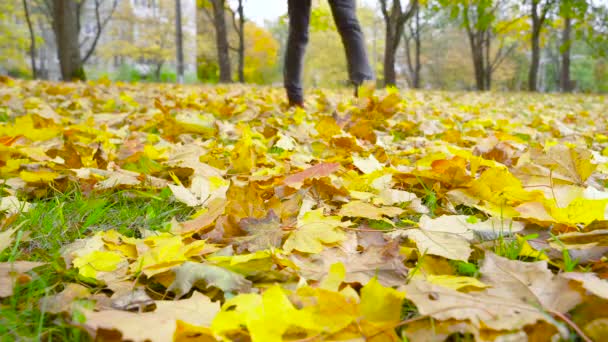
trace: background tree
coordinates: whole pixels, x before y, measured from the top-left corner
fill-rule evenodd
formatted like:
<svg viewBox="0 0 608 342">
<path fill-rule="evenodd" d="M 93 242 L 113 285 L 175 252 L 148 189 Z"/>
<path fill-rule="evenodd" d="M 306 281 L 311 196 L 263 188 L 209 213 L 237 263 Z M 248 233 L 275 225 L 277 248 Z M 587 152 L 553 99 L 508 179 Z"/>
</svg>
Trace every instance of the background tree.
<svg viewBox="0 0 608 342">
<path fill-rule="evenodd" d="M 418 4 L 418 0 L 410 0 L 405 8 L 401 3 L 401 0 L 380 0 L 381 10 L 385 24 L 385 39 L 384 62 L 384 82 L 385 86 L 396 85 L 396 74 L 395 70 L 396 54 L 404 30 L 404 26 L 413 15 Z"/>
<path fill-rule="evenodd" d="M 216 40 L 217 60 L 219 67 L 219 82 L 228 83 L 232 82 L 232 71 L 229 51 L 230 47 L 228 39 L 228 29 L 226 23 L 226 17 L 227 7 L 226 0 L 201 0 L 198 5 L 204 12 L 213 24 Z"/>
<path fill-rule="evenodd" d="M 273 78 L 277 76 L 276 69 L 278 58 L 279 44 L 274 38 L 271 33 L 265 29 L 258 26 L 251 22 L 247 22 L 244 27 L 245 37 L 245 45 L 247 53 L 244 60 L 244 80 L 251 83 L 262 84 L 267 84 L 273 81 Z"/>
<path fill-rule="evenodd" d="M 36 57 L 36 39 L 35 32 L 33 27 L 32 20 L 30 12 L 30 5 L 28 4 L 28 0 L 22 0 L 23 7 L 25 18 L 27 24 L 30 40 L 30 45 L 29 50 L 31 69 L 33 80 L 38 78 L 37 74 Z"/>
<path fill-rule="evenodd" d="M 175 25 L 176 39 L 176 43 L 177 79 L 178 83 L 182 84 L 184 81 L 184 66 L 183 43 L 182 20 L 181 11 L 181 0 L 175 0 Z"/>
<path fill-rule="evenodd" d="M 234 29 L 237 34 L 238 38 L 238 44 L 236 48 L 230 47 L 237 52 L 238 59 L 238 63 L 237 70 L 239 82 L 244 83 L 245 81 L 245 75 L 244 71 L 245 65 L 245 20 L 244 11 L 243 0 L 238 0 L 236 12 L 229 7 L 227 8 L 231 14 Z M 238 21 L 237 18 L 237 14 L 238 16 Z"/>
<path fill-rule="evenodd" d="M 550 13 L 554 8 L 557 3 L 557 0 L 529 0 L 531 24 L 531 34 L 530 38 L 531 48 L 531 59 L 528 77 L 528 89 L 531 91 L 537 91 L 538 83 L 538 77 L 540 61 L 541 34 Z"/>
<path fill-rule="evenodd" d="M 28 44 L 28 35 L 25 27 L 19 24 L 24 19 L 24 14 L 20 3 L 16 1 L 0 1 L 0 54 L 4 62 L 0 66 L 0 70 L 16 76 L 21 74 L 25 75 L 28 73 L 25 54 Z"/>
<path fill-rule="evenodd" d="M 147 16 L 135 16 L 129 2 L 123 2 L 115 20 L 122 22 L 123 29 L 118 25 L 112 35 L 118 38 L 104 45 L 104 57 L 109 58 L 117 56 L 138 62 L 140 68 L 144 73 L 148 73 L 147 66 L 151 66 L 151 73 L 155 81 L 161 81 L 161 74 L 162 68 L 166 63 L 176 61 L 176 8 L 174 0 L 159 0 L 156 4 L 156 8 Z M 128 34 L 123 34 L 124 30 Z"/>
<path fill-rule="evenodd" d="M 509 1 L 499 0 L 460 0 L 454 1 L 442 0 L 441 2 L 451 13 L 452 19 L 457 19 L 465 30 L 468 39 L 477 90 L 491 90 L 492 74 L 515 48 L 516 43 L 506 44 L 507 38 L 503 34 L 518 23 L 519 19 L 517 13 L 510 12 L 506 6 Z M 492 44 L 498 37 L 499 47 L 493 51 Z M 509 17 L 505 18 L 504 12 L 510 13 Z"/>
<path fill-rule="evenodd" d="M 421 14 L 421 4 L 415 8 L 414 18 L 410 22 L 403 34 L 407 70 L 406 77 L 409 87 L 417 89 L 421 87 L 421 70 L 422 66 L 421 61 L 421 37 L 422 33 Z"/>
<path fill-rule="evenodd" d="M 561 17 L 563 24 L 560 50 L 561 54 L 560 81 L 560 90 L 563 92 L 571 92 L 573 89 L 573 83 L 570 76 L 571 54 L 573 39 L 573 26 L 578 24 L 578 22 L 585 20 L 588 5 L 587 1 L 581 0 L 561 0 L 559 6 L 560 17 Z"/>
<path fill-rule="evenodd" d="M 106 16 L 102 18 L 101 12 L 103 7 L 108 5 L 109 1 L 105 0 L 93 0 L 95 27 L 95 33 L 92 41 L 86 48 L 87 41 L 79 41 L 81 26 L 81 18 L 83 7 L 88 4 L 88 0 L 43 0 L 47 15 L 55 34 L 58 58 L 60 63 L 61 74 L 63 81 L 80 80 L 86 80 L 86 75 L 84 69 L 84 65 L 94 52 L 100 37 L 104 29 L 111 18 L 118 4 L 118 0 L 110 0 L 112 1 Z M 84 48 L 84 54 L 81 54 L 81 48 Z"/>
</svg>

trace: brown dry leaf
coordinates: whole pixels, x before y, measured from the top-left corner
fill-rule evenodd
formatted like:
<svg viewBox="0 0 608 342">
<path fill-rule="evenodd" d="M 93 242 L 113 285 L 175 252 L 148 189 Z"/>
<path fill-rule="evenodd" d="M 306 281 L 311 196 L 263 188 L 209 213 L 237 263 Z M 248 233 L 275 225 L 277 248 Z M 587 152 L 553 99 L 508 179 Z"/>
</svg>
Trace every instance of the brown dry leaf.
<svg viewBox="0 0 608 342">
<path fill-rule="evenodd" d="M 408 285 L 401 287 L 406 294 L 406 298 L 414 302 L 420 313 L 442 321 L 452 319 L 462 321 L 468 320 L 477 328 L 484 326 L 496 330 L 511 330 L 520 329 L 527 325 L 533 324 L 546 318 L 545 314 L 538 308 L 532 305 L 513 300 L 508 297 L 495 296 L 486 292 L 461 293 L 455 290 L 437 286 L 420 279 L 412 279 Z M 516 295 L 516 292 L 509 295 Z"/>
<path fill-rule="evenodd" d="M 550 147 L 547 152 L 540 151 L 535 149 L 531 151 L 530 159 L 535 163 L 546 167 L 554 172 L 550 176 L 571 181 L 576 184 L 582 185 L 589 177 L 598 166 L 592 162 L 593 156 L 589 150 L 581 148 L 571 148 L 564 145 L 556 145 Z"/>
<path fill-rule="evenodd" d="M 294 255 L 290 258 L 298 268 L 296 272 L 306 279 L 320 280 L 327 275 L 332 265 L 336 263 L 342 263 L 346 270 L 344 282 L 365 284 L 376 275 L 380 283 L 385 286 L 397 286 L 403 284 L 407 275 L 408 271 L 404 264 L 404 258 L 399 252 L 399 244 L 395 241 L 386 243 L 382 246 L 372 246 L 361 252 L 357 251 L 357 240 L 354 234 L 349 234 L 347 240 L 342 244 L 341 248 L 336 248 L 326 249 L 320 253 L 307 257 L 303 257 L 299 255 Z"/>
<path fill-rule="evenodd" d="M 561 234 L 558 237 L 561 244 L 556 244 L 556 247 L 561 247 L 562 243 L 567 249 L 585 249 L 602 246 L 608 246 L 608 229 L 600 229 L 587 232 L 573 232 Z"/>
<path fill-rule="evenodd" d="M 7 248 L 12 245 L 13 241 L 13 237 L 12 236 L 17 230 L 17 228 L 12 228 L 14 229 L 9 229 L 5 231 L 0 232 L 0 253 L 1 253 Z"/>
<path fill-rule="evenodd" d="M 112 308 L 119 310 L 125 311 L 136 312 L 144 312 L 149 311 L 155 307 L 155 303 L 153 299 L 147 294 L 144 288 L 139 287 L 129 291 L 121 294 L 117 296 L 115 294 L 112 298 Z"/>
<path fill-rule="evenodd" d="M 371 204 L 365 202 L 357 201 L 351 201 L 342 206 L 342 207 L 338 213 L 338 215 L 349 217 L 360 217 L 375 220 L 381 220 L 386 221 L 392 224 L 391 221 L 386 219 L 385 217 L 391 218 L 400 215 L 404 210 L 400 208 L 394 207 L 377 207 Z"/>
<path fill-rule="evenodd" d="M 526 262 L 511 260 L 498 256 L 490 252 L 486 252 L 484 261 L 480 269 L 481 275 L 481 281 L 492 287 L 486 290 L 488 294 L 504 298 L 511 303 L 515 301 L 532 305 L 548 310 L 564 313 L 573 308 L 583 300 L 580 293 L 569 286 L 569 282 L 563 278 L 554 276 L 549 269 L 546 261 Z"/>
<path fill-rule="evenodd" d="M 120 331 L 122 340 L 161 342 L 171 341 L 176 330 L 178 320 L 197 326 L 210 326 L 213 319 L 220 309 L 219 303 L 212 303 L 209 298 L 199 293 L 195 292 L 191 298 L 177 301 L 156 301 L 156 310 L 152 312 L 135 313 L 117 310 L 108 310 L 96 312 L 90 311 L 85 311 L 86 322 L 81 325 L 95 338 L 103 340 L 113 330 Z"/>
<path fill-rule="evenodd" d="M 498 238 L 500 236 L 509 236 L 524 229 L 524 224 L 510 219 L 504 219 L 493 217 L 485 221 L 479 221 L 477 218 L 465 215 L 444 215 L 433 219 L 425 215 L 420 218 L 419 225 L 422 230 L 429 231 L 457 234 L 470 241 L 473 240 L 476 234 L 480 236 L 484 239 L 491 240 Z"/>
<path fill-rule="evenodd" d="M 198 232 L 210 227 L 215 221 L 218 217 L 224 213 L 227 204 L 226 200 L 218 198 L 209 203 L 207 211 L 199 216 L 191 220 L 183 222 L 181 224 L 178 231 L 174 231 L 174 233 L 184 234 Z"/>
<path fill-rule="evenodd" d="M 77 299 L 84 298 L 88 298 L 90 295 L 89 289 L 84 286 L 77 284 L 70 283 L 60 292 L 55 295 L 42 298 L 40 302 L 40 306 L 44 308 L 48 312 L 56 314 L 62 312 L 68 312 L 73 301 Z"/>
<path fill-rule="evenodd" d="M 226 293 L 247 293 L 251 288 L 251 282 L 245 279 L 245 277 L 239 274 L 223 268 L 209 264 L 190 262 L 186 262 L 181 265 L 173 269 L 175 276 L 174 282 L 168 287 L 168 291 L 174 291 L 178 297 L 185 295 L 194 287 L 198 287 L 202 288 L 214 286 Z"/>
<path fill-rule="evenodd" d="M 591 293 L 599 297 L 604 299 L 608 299 L 608 281 L 600 279 L 596 274 L 592 273 L 567 272 L 559 275 L 566 279 L 574 280 L 580 282 L 585 289 Z"/>
<path fill-rule="evenodd" d="M 458 232 L 433 231 L 429 231 L 422 229 L 399 229 L 388 234 L 392 238 L 406 237 L 415 242 L 418 250 L 420 254 L 428 254 L 440 256 L 448 259 L 455 260 L 467 261 L 472 252 L 470 245 L 467 239 Z M 457 231 L 459 227 L 455 227 Z"/>
<path fill-rule="evenodd" d="M 13 262 L 4 262 L 0 263 L 0 298 L 8 297 L 12 295 L 14 286 L 17 283 L 25 283 L 29 282 L 31 278 L 25 273 L 37 267 L 44 265 L 45 263 L 40 262 L 18 261 Z"/>
<path fill-rule="evenodd" d="M 279 217 L 275 214 L 273 210 L 270 210 L 265 218 L 261 219 L 251 218 L 242 219 L 239 223 L 239 227 L 244 231 L 248 233 L 248 235 L 242 237 L 238 237 L 233 240 L 238 243 L 237 252 L 241 252 L 245 250 L 252 252 L 279 247 L 281 246 L 282 239 L 285 233 L 281 228 L 281 223 Z"/>
</svg>

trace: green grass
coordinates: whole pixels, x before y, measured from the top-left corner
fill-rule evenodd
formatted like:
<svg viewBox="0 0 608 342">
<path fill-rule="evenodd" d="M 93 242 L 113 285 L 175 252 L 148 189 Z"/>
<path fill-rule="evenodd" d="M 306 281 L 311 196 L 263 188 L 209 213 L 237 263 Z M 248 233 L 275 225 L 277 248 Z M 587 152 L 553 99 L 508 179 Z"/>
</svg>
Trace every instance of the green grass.
<svg viewBox="0 0 608 342">
<path fill-rule="evenodd" d="M 77 282 L 83 283 L 75 269 L 67 269 L 60 252 L 62 247 L 78 239 L 90 236 L 96 232 L 114 229 L 127 236 L 139 236 L 139 228 L 159 231 L 166 230 L 171 219 L 175 217 L 179 220 L 185 219 L 192 213 L 191 209 L 179 203 L 170 200 L 171 194 L 168 188 L 159 192 L 132 191 L 118 191 L 107 193 L 94 193 L 87 195 L 74 186 L 72 189 L 62 193 L 57 192 L 45 198 L 33 201 L 33 205 L 29 211 L 20 214 L 7 228 L 19 227 L 14 244 L 0 255 L 0 262 L 18 260 L 39 261 L 48 263 L 32 272 L 34 276 L 31 282 L 17 287 L 13 296 L 0 300 L 0 341 L 31 340 L 60 341 L 72 341 L 89 340 L 87 334 L 68 324 L 66 317 L 49 314 L 39 307 L 40 300 L 46 296 L 60 292 L 65 284 Z"/>
</svg>

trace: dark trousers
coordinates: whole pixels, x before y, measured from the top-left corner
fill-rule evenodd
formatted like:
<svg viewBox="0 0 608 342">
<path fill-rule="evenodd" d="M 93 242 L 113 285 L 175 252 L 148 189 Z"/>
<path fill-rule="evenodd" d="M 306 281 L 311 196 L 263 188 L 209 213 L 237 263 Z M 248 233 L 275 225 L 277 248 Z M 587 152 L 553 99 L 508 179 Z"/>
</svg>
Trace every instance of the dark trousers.
<svg viewBox="0 0 608 342">
<path fill-rule="evenodd" d="M 284 83 L 289 101 L 293 103 L 303 103 L 302 73 L 306 46 L 308 42 L 311 7 L 311 0 L 288 0 L 289 34 L 284 69 Z M 329 0 L 334 20 L 340 34 L 347 58 L 349 78 L 353 84 L 358 85 L 364 81 L 374 79 L 374 74 L 368 60 L 362 31 L 356 15 L 356 0 Z"/>
</svg>

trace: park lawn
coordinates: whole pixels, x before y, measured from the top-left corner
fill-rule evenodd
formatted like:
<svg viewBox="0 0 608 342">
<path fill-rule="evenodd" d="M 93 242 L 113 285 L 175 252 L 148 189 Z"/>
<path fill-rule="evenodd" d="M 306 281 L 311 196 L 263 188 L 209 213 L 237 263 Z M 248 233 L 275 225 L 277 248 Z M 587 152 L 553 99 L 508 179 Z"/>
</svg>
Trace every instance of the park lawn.
<svg viewBox="0 0 608 342">
<path fill-rule="evenodd" d="M 281 89 L 244 86 L 189 86 L 100 82 L 74 83 L 30 82 L 2 78 L 0 112 L 0 266 L 9 267 L 26 261 L 43 263 L 37 268 L 8 272 L 0 268 L 0 289 L 11 293 L 0 300 L 0 339 L 81 340 L 96 332 L 99 338 L 117 338 L 109 330 L 121 331 L 123 338 L 164 337 L 265 341 L 365 338 L 382 341 L 431 337 L 492 340 L 500 336 L 539 338 L 597 338 L 606 333 L 607 309 L 606 220 L 608 157 L 607 99 L 603 96 L 512 93 L 425 92 L 363 89 L 361 99 L 352 99 L 346 90 L 310 90 L 305 109 L 286 108 Z M 169 316 L 170 325 L 156 324 Z"/>
</svg>

